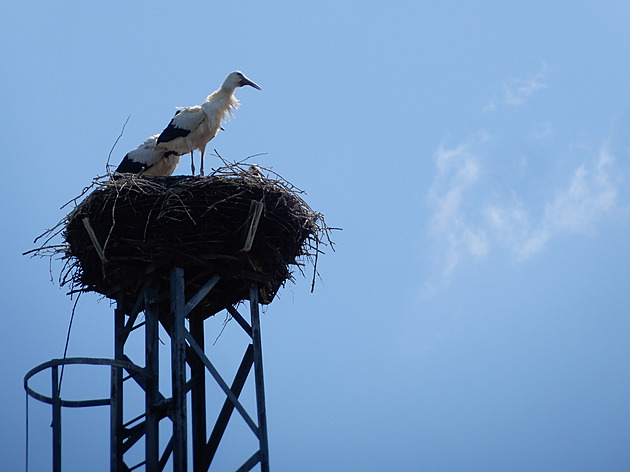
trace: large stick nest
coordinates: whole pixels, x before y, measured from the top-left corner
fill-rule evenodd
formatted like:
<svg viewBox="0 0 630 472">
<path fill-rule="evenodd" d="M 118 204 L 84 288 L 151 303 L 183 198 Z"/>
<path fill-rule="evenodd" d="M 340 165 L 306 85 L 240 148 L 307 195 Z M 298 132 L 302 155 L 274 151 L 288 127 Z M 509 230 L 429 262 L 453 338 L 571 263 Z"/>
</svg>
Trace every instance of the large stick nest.
<svg viewBox="0 0 630 472">
<path fill-rule="evenodd" d="M 313 262 L 313 284 L 315 279 L 317 258 L 321 245 L 332 244 L 322 215 L 313 211 L 300 196 L 302 192 L 268 169 L 265 177 L 259 168 L 250 168 L 241 164 L 233 164 L 218 169 L 208 176 L 145 177 L 125 174 L 120 178 L 97 178 L 93 184 L 96 188 L 55 227 L 41 236 L 48 236 L 43 246 L 30 252 L 40 255 L 60 255 L 66 262 L 60 278 L 61 285 L 69 285 L 72 292 L 94 291 L 132 305 L 147 283 L 155 284 L 162 293 L 168 293 L 171 267 L 184 267 L 187 297 L 191 297 L 212 275 L 219 275 L 222 279 L 198 307 L 207 316 L 249 297 L 249 288 L 253 281 L 258 286 L 260 303 L 269 304 L 287 280 L 292 280 L 292 268 L 303 266 L 305 258 Z M 59 245 L 47 245 L 59 232 L 65 241 Z M 169 301 L 165 296 L 161 302 L 167 310 Z M 261 216 L 256 227 L 256 206 Z M 246 244 L 249 235 L 251 248 Z"/>
</svg>

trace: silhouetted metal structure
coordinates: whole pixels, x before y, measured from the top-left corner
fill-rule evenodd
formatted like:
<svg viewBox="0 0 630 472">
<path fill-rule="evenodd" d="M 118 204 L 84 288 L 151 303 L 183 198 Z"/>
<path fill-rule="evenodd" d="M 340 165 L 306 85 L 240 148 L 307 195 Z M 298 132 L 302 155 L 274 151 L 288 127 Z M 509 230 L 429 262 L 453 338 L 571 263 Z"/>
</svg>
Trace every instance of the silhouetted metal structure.
<svg viewBox="0 0 630 472">
<path fill-rule="evenodd" d="M 239 367 L 229 385 L 206 354 L 204 348 L 204 314 L 196 309 L 199 302 L 212 294 L 212 290 L 220 280 L 219 276 L 210 277 L 192 297 L 185 299 L 185 276 L 183 268 L 175 267 L 171 269 L 170 293 L 162 294 L 148 283 L 131 306 L 120 299 L 114 315 L 114 359 L 84 358 L 53 359 L 32 369 L 25 377 L 25 388 L 30 396 L 53 406 L 53 472 L 61 471 L 61 407 L 87 407 L 109 405 L 111 416 L 111 471 L 132 471 L 144 465 L 146 471 L 162 471 L 171 457 L 174 471 L 181 472 L 189 470 L 187 447 L 189 431 L 187 413 L 190 400 L 190 430 L 192 445 L 192 471 L 208 471 L 232 415 L 235 409 L 251 430 L 260 447 L 244 460 L 238 471 L 247 471 L 259 464 L 262 471 L 269 471 L 269 460 L 257 281 L 251 279 L 249 304 L 250 322 L 233 306 L 226 307 L 227 311 L 252 340 L 246 347 Z M 63 400 L 59 394 L 59 366 L 69 364 L 111 365 L 111 394 L 109 398 L 79 401 Z M 165 393 L 159 389 L 160 363 L 158 334 L 160 323 L 169 335 L 171 352 L 171 392 Z M 207 373 L 215 380 L 227 397 L 209 435 L 207 426 L 206 381 Z M 133 381 L 145 392 L 145 410 L 126 422 L 123 416 L 125 383 Z M 143 368 L 127 355 L 128 336 L 137 329 L 144 329 L 145 355 Z M 253 365 L 257 416 L 255 420 L 238 399 Z M 48 397 L 34 391 L 29 385 L 29 379 L 37 373 L 50 368 L 52 373 L 52 396 Z M 126 453 L 143 439 L 145 444 L 145 458 L 141 463 L 131 464 L 126 460 Z M 159 433 L 165 419 L 172 423 L 172 433 L 166 446 L 160 450 Z M 170 296 L 170 312 L 161 314 L 159 299 Z M 142 311 L 145 319 L 139 321 Z"/>
</svg>

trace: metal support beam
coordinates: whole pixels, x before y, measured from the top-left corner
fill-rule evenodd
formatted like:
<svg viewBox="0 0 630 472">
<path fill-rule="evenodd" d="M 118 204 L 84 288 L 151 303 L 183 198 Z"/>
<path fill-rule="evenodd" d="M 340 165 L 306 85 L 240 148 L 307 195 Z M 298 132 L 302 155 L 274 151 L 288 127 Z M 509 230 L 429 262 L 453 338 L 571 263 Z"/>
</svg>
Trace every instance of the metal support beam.
<svg viewBox="0 0 630 472">
<path fill-rule="evenodd" d="M 195 471 L 202 470 L 201 462 L 202 456 L 202 452 L 206 444 L 206 406 L 205 365 L 195 356 L 190 356 L 189 365 L 190 364 L 192 385 L 191 394 L 191 416 L 193 459 L 193 466 Z M 204 321 L 202 316 L 194 317 L 190 320 L 190 332 L 192 336 L 201 350 L 205 350 L 204 329 Z"/>
<path fill-rule="evenodd" d="M 185 329 L 185 295 L 184 272 L 182 268 L 174 267 L 171 271 L 171 316 L 172 320 L 171 331 L 172 396 L 173 426 L 173 436 L 174 440 L 173 447 L 173 472 L 186 472 L 187 468 L 187 419 L 186 396 L 186 347 L 184 335 Z"/>
<path fill-rule="evenodd" d="M 258 287 L 253 283 L 250 287 L 250 303 L 252 334 L 254 363 L 254 370 L 259 433 L 258 435 L 260 446 L 260 456 L 261 472 L 269 472 L 269 460 L 267 430 L 265 399 L 263 368 L 262 349 L 260 325 L 258 295 Z"/>
<path fill-rule="evenodd" d="M 159 392 L 159 347 L 158 343 L 159 323 L 158 292 L 155 287 L 147 287 L 144 292 L 145 304 L 145 363 L 146 375 L 145 402 L 145 459 L 147 471 L 157 471 L 159 460 L 159 422 L 160 418 L 156 411 L 156 406 L 160 397 Z"/>
<path fill-rule="evenodd" d="M 247 472 L 251 470 L 254 466 L 260 462 L 260 451 L 256 451 L 247 461 L 236 470 L 236 472 Z"/>
<path fill-rule="evenodd" d="M 227 397 L 219 414 L 212 432 L 210 435 L 206 448 L 203 454 L 202 464 L 201 468 L 195 470 L 207 471 L 214 457 L 232 414 L 235 407 L 231 400 Z M 234 395 L 238 398 L 243 388 L 252 366 L 253 362 L 253 346 L 249 344 L 230 388 Z"/>
<path fill-rule="evenodd" d="M 259 435 L 258 428 L 243 406 L 238 400 L 234 394 L 229 388 L 217 370 L 207 357 L 201 350 L 189 333 L 185 332 L 185 334 L 192 349 L 203 362 L 206 367 L 229 399 L 233 404 L 253 432 L 258 437 Z"/>
<path fill-rule="evenodd" d="M 185 303 L 184 312 L 184 316 L 188 316 L 188 315 L 197 305 L 212 289 L 217 284 L 221 276 L 215 275 L 204 284 L 195 295 L 193 295 L 189 301 Z M 182 272 L 183 275 L 183 269 Z"/>
<path fill-rule="evenodd" d="M 110 419 L 110 468 L 111 472 L 115 472 L 123 470 L 123 383 L 123 373 L 120 367 L 112 366 L 111 371 L 111 396 Z M 117 307 L 114 312 L 114 359 L 121 362 L 124 358 L 125 320 L 125 314 L 123 308 L 123 299 L 117 301 Z"/>
<path fill-rule="evenodd" d="M 52 418 L 53 440 L 53 472 L 61 472 L 61 443 L 61 403 L 59 387 L 59 370 L 57 364 L 52 367 Z"/>
</svg>

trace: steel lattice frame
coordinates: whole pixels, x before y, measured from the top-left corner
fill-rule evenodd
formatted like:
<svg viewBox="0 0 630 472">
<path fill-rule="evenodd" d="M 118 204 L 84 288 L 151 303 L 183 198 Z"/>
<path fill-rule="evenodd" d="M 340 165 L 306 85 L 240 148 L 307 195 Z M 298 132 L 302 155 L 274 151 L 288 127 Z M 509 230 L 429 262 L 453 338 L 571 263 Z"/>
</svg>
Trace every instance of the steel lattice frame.
<svg viewBox="0 0 630 472">
<path fill-rule="evenodd" d="M 31 370 L 25 377 L 25 388 L 30 396 L 53 405 L 53 471 L 61 471 L 61 407 L 110 405 L 111 424 L 110 464 L 112 472 L 131 471 L 144 465 L 147 472 L 162 471 L 172 455 L 173 472 L 188 471 L 188 438 L 187 401 L 191 402 L 192 469 L 196 471 L 208 471 L 235 408 L 257 438 L 259 448 L 236 470 L 247 471 L 260 463 L 261 472 L 269 472 L 269 460 L 258 295 L 258 287 L 255 281 L 251 282 L 249 294 L 251 324 L 232 306 L 226 307 L 230 314 L 251 339 L 232 382 L 229 386 L 207 356 L 204 349 L 204 316 L 193 316 L 195 307 L 205 296 L 212 296 L 212 290 L 219 280 L 220 276 L 213 276 L 189 300 L 185 299 L 184 269 L 174 266 L 171 270 L 170 293 L 161 294 L 147 283 L 130 310 L 124 310 L 124 300 L 118 300 L 114 316 L 114 359 L 73 358 L 52 360 Z M 63 401 L 59 396 L 57 367 L 68 363 L 107 364 L 111 366 L 111 398 L 78 402 Z M 170 338 L 172 379 L 170 396 L 165 396 L 159 389 L 159 324 L 164 327 Z M 205 380 L 208 371 L 227 396 L 209 436 L 206 427 L 206 403 Z M 125 381 L 134 380 L 145 392 L 145 411 L 126 423 L 123 418 Z M 140 367 L 127 356 L 125 347 L 131 332 L 144 327 L 145 341 L 145 367 Z M 253 365 L 254 370 L 257 422 L 255 422 L 238 399 Z M 28 385 L 29 378 L 36 373 L 52 367 L 53 394 L 50 398 L 34 392 Z M 125 453 L 144 438 L 145 445 L 145 460 L 137 464 L 126 464 Z M 172 434 L 166 446 L 161 451 L 159 444 L 160 421 L 168 417 L 172 423 Z M 168 295 L 171 301 L 169 313 L 159 313 L 158 299 Z M 138 323 L 138 315 L 144 311 L 144 321 Z M 187 378 L 187 364 L 192 374 Z"/>
</svg>

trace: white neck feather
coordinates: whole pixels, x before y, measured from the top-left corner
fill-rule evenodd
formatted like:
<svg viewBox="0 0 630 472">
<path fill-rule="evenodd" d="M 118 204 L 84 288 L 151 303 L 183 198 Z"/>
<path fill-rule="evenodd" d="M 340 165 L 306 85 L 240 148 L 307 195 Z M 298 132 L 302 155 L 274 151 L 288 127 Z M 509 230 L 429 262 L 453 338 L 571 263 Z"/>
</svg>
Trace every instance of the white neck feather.
<svg viewBox="0 0 630 472">
<path fill-rule="evenodd" d="M 234 111 L 238 108 L 239 102 L 234 95 L 234 90 L 226 89 L 222 87 L 220 89 L 214 92 L 206 98 L 206 100 L 202 106 L 204 110 L 209 116 L 212 115 L 220 120 L 224 120 L 227 114 L 233 116 Z"/>
</svg>

